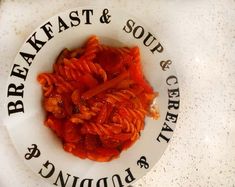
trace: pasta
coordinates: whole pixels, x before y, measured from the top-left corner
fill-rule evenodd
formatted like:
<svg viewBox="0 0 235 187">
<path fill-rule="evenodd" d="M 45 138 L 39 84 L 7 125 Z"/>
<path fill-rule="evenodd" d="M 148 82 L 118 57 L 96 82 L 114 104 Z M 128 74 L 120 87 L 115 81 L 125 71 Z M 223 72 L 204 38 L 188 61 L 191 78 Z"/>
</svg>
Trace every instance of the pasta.
<svg viewBox="0 0 235 187">
<path fill-rule="evenodd" d="M 83 159 L 87 158 L 95 161 L 106 162 L 118 157 L 122 151 L 128 149 L 140 137 L 145 125 L 144 120 L 147 115 L 156 119 L 160 118 L 157 110 L 153 110 L 150 106 L 153 100 L 157 95 L 144 77 L 141 65 L 140 52 L 138 47 L 114 47 L 100 44 L 97 36 L 91 36 L 84 45 L 83 47 L 71 50 L 67 49 L 62 50 L 53 66 L 53 71 L 40 73 L 37 78 L 42 88 L 43 96 L 43 106 L 46 113 L 45 125 L 54 131 L 54 132 L 61 140 L 64 150 L 74 155 Z"/>
</svg>

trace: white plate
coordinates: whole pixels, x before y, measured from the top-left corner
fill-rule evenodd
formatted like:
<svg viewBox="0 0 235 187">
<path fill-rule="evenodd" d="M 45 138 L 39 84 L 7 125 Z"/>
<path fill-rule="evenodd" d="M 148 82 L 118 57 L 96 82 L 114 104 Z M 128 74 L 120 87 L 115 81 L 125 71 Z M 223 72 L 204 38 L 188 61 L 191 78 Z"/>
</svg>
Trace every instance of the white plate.
<svg viewBox="0 0 235 187">
<path fill-rule="evenodd" d="M 175 128 L 178 115 L 179 103 L 179 89 L 178 80 L 172 63 L 173 59 L 166 53 L 166 49 L 161 44 L 158 37 L 153 28 L 146 26 L 144 22 L 120 10 L 102 7 L 80 7 L 59 14 L 51 18 L 36 29 L 29 37 L 23 45 L 16 57 L 10 73 L 6 91 L 7 95 L 5 107 L 5 118 L 4 122 L 8 130 L 14 144 L 20 156 L 31 169 L 40 177 L 44 178 L 54 185 L 65 186 L 126 186 L 136 181 L 148 172 L 157 163 L 167 146 Z M 60 51 L 66 47 L 71 49 L 82 45 L 87 38 L 92 35 L 96 35 L 101 39 L 101 43 L 112 45 L 139 46 L 140 50 L 144 73 L 146 77 L 155 90 L 160 93 L 156 103 L 160 111 L 160 119 L 154 120 L 146 117 L 145 128 L 142 132 L 140 139 L 129 149 L 122 152 L 119 158 L 109 162 L 101 163 L 92 161 L 88 159 L 84 160 L 74 156 L 64 151 L 60 141 L 52 132 L 52 131 L 43 125 L 44 118 L 44 114 L 41 103 L 42 95 L 41 88 L 36 78 L 39 73 L 52 70 L 52 65 Z"/>
</svg>

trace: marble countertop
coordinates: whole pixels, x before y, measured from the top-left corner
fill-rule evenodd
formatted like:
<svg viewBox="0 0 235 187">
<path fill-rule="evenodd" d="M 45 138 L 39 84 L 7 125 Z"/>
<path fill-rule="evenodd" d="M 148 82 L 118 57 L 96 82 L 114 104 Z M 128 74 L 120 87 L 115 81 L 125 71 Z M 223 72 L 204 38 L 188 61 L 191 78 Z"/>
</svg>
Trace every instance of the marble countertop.
<svg viewBox="0 0 235 187">
<path fill-rule="evenodd" d="M 135 187 L 205 186 L 218 186 L 235 187 L 235 69 L 235 0 L 199 0 L 195 1 L 175 0 L 168 1 L 164 0 L 138 0 L 134 1 L 116 0 L 100 0 L 98 5 L 105 5 L 111 7 L 121 7 L 135 15 L 140 15 L 141 19 L 161 33 L 159 37 L 168 52 L 174 60 L 180 84 L 181 96 L 181 104 L 179 117 L 176 129 L 170 144 L 159 161 L 148 174 L 134 184 Z M 70 8 L 86 5 L 96 5 L 98 1 L 86 0 L 53 0 L 49 1 L 43 0 L 34 1 L 30 0 L 0 0 L 0 91 L 5 89 L 6 83 L 14 58 L 22 44 L 34 29 L 53 15 Z M 17 155 L 6 129 L 1 122 L 0 127 L 0 187 L 23 187 L 50 186 L 28 168 Z M 5 91 L 0 92 L 0 105 L 4 103 Z M 0 107 L 0 119 L 2 119 L 3 107 Z"/>
</svg>

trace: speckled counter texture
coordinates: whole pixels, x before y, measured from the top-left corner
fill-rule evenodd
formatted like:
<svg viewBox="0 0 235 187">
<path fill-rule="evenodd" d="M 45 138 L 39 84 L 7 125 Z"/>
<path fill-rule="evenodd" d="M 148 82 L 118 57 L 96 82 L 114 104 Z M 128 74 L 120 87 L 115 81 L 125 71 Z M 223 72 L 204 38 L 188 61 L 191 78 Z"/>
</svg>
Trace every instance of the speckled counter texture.
<svg viewBox="0 0 235 187">
<path fill-rule="evenodd" d="M 211 186 L 235 187 L 235 57 L 235 0 L 188 0 L 147 0 L 143 1 L 137 0 L 99 0 L 99 4 L 104 4 L 111 7 L 122 7 L 133 14 L 140 15 L 143 20 L 155 30 L 162 43 L 174 61 L 180 82 L 181 98 L 181 109 L 176 129 L 170 144 L 159 161 L 149 173 L 132 186 L 139 187 L 148 187 Z M 23 42 L 36 27 L 53 15 L 69 8 L 85 5 L 95 5 L 97 1 L 61 0 L 40 0 L 36 1 L 24 0 L 1 0 L 0 5 L 0 90 L 5 89 L 6 81 L 14 58 Z M 0 129 L 0 187 L 7 187 L 47 187 L 51 186 L 33 173 L 22 161 L 17 155 L 5 128 L 1 122 Z M 2 105 L 5 92 L 1 91 L 0 96 Z"/>
</svg>

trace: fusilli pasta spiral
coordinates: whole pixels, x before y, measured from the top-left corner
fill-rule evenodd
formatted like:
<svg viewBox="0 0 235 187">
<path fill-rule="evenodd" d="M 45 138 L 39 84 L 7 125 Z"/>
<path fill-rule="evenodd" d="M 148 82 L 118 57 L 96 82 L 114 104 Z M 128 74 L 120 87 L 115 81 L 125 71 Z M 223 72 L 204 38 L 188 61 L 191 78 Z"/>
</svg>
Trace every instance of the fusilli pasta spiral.
<svg viewBox="0 0 235 187">
<path fill-rule="evenodd" d="M 114 47 L 100 44 L 97 36 L 91 36 L 83 47 L 71 50 L 66 49 L 62 50 L 53 66 L 53 72 L 47 72 L 39 74 L 37 78 L 42 87 L 43 95 L 43 106 L 46 112 L 45 125 L 52 129 L 62 141 L 64 150 L 84 159 L 86 158 L 100 162 L 109 161 L 119 156 L 121 152 L 129 147 L 141 136 L 141 132 L 144 128 L 146 115 L 153 117 L 157 120 L 159 113 L 150 108 L 152 101 L 157 95 L 144 77 L 140 60 L 140 52 L 138 47 L 128 48 L 130 47 Z"/>
</svg>

